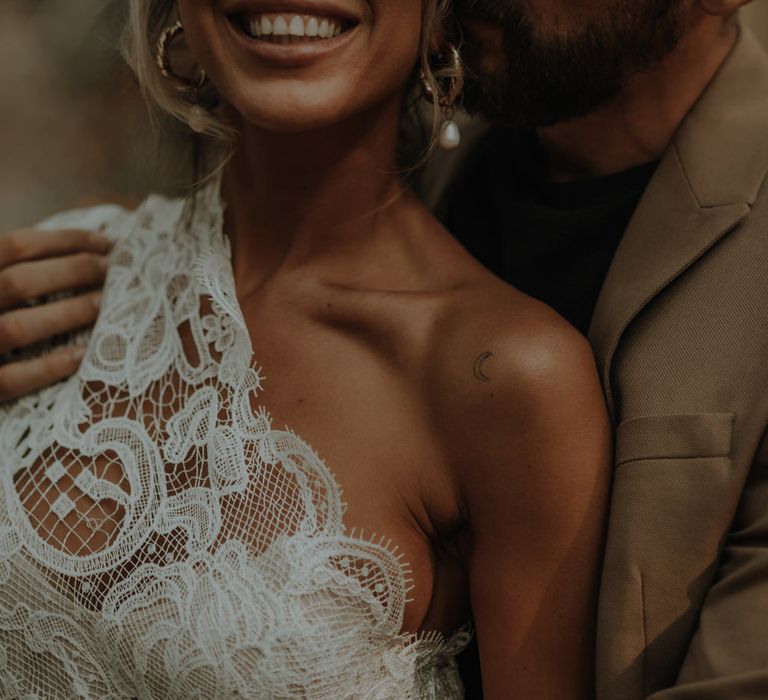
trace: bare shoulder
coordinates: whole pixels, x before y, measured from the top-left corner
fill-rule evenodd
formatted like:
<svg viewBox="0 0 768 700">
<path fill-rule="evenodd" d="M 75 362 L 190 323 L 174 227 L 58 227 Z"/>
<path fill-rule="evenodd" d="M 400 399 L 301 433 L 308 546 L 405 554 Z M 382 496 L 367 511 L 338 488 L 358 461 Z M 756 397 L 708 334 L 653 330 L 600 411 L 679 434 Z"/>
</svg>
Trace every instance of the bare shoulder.
<svg viewBox="0 0 768 700">
<path fill-rule="evenodd" d="M 495 281 L 467 294 L 451 308 L 434 339 L 435 370 L 433 374 L 433 390 L 437 396 L 449 394 L 456 399 L 448 403 L 440 402 L 448 409 L 470 406 L 484 414 L 518 407 L 526 416 L 553 408 L 564 395 L 573 395 L 573 389 L 598 388 L 594 357 L 588 340 L 552 309 L 499 281 Z"/>
<path fill-rule="evenodd" d="M 430 320 L 429 347 L 418 381 L 424 381 L 436 438 L 441 442 L 465 533 L 459 553 L 468 576 L 472 610 L 480 650 L 484 692 L 487 697 L 537 697 L 582 698 L 592 696 L 594 622 L 611 472 L 610 426 L 593 354 L 588 341 L 555 312 L 456 255 L 459 284 L 452 285 Z"/>
<path fill-rule="evenodd" d="M 452 311 L 435 340 L 431 395 L 460 481 L 469 507 L 481 513 L 493 513 L 490 501 L 507 491 L 518 492 L 521 485 L 528 487 L 552 485 L 552 477 L 563 478 L 563 470 L 569 470 L 568 479 L 581 479 L 587 489 L 607 471 L 610 442 L 607 414 L 591 347 L 585 338 L 553 310 L 495 279 L 470 293 Z"/>
<path fill-rule="evenodd" d="M 484 689 L 488 697 L 507 697 L 511 689 L 523 697 L 575 698 L 592 696 L 593 630 L 610 480 L 610 428 L 592 352 L 586 339 L 550 309 L 501 284 L 482 284 L 451 311 L 435 341 L 436 364 L 433 382 L 433 399 L 442 424 L 440 433 L 446 441 L 470 536 L 462 557 L 469 575 L 472 608 L 480 647 Z"/>
</svg>

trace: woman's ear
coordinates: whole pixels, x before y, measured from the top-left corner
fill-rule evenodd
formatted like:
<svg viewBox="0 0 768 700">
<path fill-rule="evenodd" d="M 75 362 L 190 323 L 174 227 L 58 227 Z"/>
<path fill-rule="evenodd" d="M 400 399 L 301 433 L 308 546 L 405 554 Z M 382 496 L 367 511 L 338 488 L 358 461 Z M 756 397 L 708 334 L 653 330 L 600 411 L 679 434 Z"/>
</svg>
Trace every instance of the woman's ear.
<svg viewBox="0 0 768 700">
<path fill-rule="evenodd" d="M 753 0 L 697 0 L 702 9 L 708 14 L 718 16 L 727 16 L 732 14 L 742 7 L 750 3 Z"/>
</svg>

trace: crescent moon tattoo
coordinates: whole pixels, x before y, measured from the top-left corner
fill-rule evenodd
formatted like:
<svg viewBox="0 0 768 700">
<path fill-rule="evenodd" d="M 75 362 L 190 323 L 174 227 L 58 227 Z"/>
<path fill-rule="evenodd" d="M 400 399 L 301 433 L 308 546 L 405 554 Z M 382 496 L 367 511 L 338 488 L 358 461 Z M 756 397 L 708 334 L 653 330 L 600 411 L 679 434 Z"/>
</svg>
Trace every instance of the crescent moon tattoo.
<svg viewBox="0 0 768 700">
<path fill-rule="evenodd" d="M 484 352 L 475 359 L 473 370 L 474 376 L 479 380 L 485 382 L 490 382 L 491 378 L 483 372 L 482 366 L 485 361 L 495 356 L 493 352 Z"/>
</svg>

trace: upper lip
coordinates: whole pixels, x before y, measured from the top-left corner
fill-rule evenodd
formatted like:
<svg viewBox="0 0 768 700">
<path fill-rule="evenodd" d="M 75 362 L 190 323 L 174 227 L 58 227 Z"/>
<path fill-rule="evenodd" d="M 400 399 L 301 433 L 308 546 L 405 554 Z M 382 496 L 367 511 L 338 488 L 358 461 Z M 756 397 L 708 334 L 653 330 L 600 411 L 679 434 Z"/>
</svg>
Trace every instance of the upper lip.
<svg viewBox="0 0 768 700">
<path fill-rule="evenodd" d="M 252 14 L 262 14 L 269 13 L 280 14 L 309 15 L 334 17 L 351 21 L 356 23 L 360 23 L 360 16 L 349 4 L 339 0 L 244 0 L 223 0 L 222 9 L 225 15 Z"/>
</svg>

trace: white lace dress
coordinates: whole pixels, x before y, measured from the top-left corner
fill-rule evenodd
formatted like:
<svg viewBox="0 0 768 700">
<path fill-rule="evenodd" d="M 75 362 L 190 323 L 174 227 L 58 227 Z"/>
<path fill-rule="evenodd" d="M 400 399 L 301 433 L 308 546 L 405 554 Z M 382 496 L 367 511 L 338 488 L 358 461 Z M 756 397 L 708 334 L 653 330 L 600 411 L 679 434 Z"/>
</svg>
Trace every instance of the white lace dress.
<svg viewBox="0 0 768 700">
<path fill-rule="evenodd" d="M 349 536 L 342 522 L 344 507 L 331 471 L 295 433 L 275 429 L 260 403 L 261 379 L 235 292 L 216 182 L 185 202 L 150 197 L 135 214 L 109 206 L 57 216 L 42 226 L 97 228 L 117 239 L 98 323 L 87 339 L 89 349 L 76 377 L 0 409 L 0 696 L 4 698 L 205 698 L 450 699 L 464 697 L 454 658 L 470 638 L 466 628 L 447 638 L 436 633 L 414 636 L 400 633 L 409 583 L 406 567 L 388 545 Z"/>
</svg>

